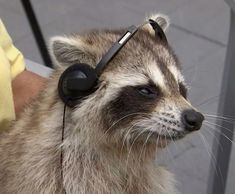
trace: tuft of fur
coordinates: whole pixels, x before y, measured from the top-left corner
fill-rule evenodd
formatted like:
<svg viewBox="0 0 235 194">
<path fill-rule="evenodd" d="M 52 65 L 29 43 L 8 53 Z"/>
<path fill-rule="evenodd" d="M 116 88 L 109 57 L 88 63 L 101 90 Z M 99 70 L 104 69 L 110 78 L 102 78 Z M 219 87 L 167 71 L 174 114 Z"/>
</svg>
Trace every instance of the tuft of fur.
<svg viewBox="0 0 235 194">
<path fill-rule="evenodd" d="M 35 101 L 28 106 L 17 121 L 13 123 L 10 129 L 0 134 L 0 194 L 27 194 L 62 193 L 64 188 L 66 193 L 89 194 L 138 194 L 142 193 L 155 194 L 177 194 L 173 175 L 155 162 L 156 152 L 168 144 L 170 137 L 174 139 L 183 137 L 186 133 L 181 122 L 180 115 L 183 110 L 192 108 L 184 93 L 184 84 L 178 61 L 170 46 L 161 42 L 158 37 L 153 37 L 144 25 L 112 60 L 99 78 L 96 91 L 83 99 L 75 108 L 67 108 L 65 118 L 64 140 L 62 143 L 62 125 L 64 104 L 58 96 L 57 85 L 61 74 L 67 67 L 76 63 L 86 63 L 94 67 L 111 46 L 126 29 L 114 30 L 96 30 L 89 32 L 60 37 L 54 37 L 50 44 L 50 52 L 57 69 L 52 73 L 44 90 Z M 167 19 L 161 15 L 152 16 L 165 30 L 168 25 Z M 151 98 L 147 98 L 144 93 L 146 87 L 151 89 L 155 96 Z M 61 149 L 63 153 L 63 160 L 61 165 Z M 63 177 L 60 176 L 63 168 Z"/>
</svg>

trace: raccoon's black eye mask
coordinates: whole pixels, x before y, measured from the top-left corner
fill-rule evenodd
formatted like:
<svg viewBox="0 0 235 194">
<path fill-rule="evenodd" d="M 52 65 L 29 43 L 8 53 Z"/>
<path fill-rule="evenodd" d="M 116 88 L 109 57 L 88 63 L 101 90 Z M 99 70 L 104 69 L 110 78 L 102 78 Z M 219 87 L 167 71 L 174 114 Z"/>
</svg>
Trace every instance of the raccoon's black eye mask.
<svg viewBox="0 0 235 194">
<path fill-rule="evenodd" d="M 96 90 L 97 81 L 104 69 L 109 63 L 123 47 L 134 35 L 138 30 L 141 27 L 149 23 L 152 27 L 155 32 L 155 36 L 163 42 L 167 43 L 167 39 L 164 32 L 160 26 L 156 21 L 150 19 L 142 24 L 138 26 L 133 25 L 129 27 L 126 31 L 112 46 L 106 53 L 99 62 L 94 69 L 88 64 L 84 64 L 82 63 L 73 65 L 66 69 L 61 76 L 59 81 L 58 88 L 59 95 L 62 100 L 67 106 L 72 107 L 78 104 L 81 99 L 86 96 L 92 93 Z"/>
</svg>

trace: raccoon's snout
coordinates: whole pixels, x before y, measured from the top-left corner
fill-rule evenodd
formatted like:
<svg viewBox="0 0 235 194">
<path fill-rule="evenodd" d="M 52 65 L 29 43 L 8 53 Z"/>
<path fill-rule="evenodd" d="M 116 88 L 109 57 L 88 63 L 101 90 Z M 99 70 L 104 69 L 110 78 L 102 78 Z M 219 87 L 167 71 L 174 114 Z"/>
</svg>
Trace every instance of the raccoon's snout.
<svg viewBox="0 0 235 194">
<path fill-rule="evenodd" d="M 181 118 L 182 120 L 183 125 L 184 123 L 185 129 L 186 130 L 191 132 L 194 131 L 199 130 L 201 128 L 203 120 L 204 120 L 204 116 L 201 113 L 194 110 L 185 110 L 182 114 Z"/>
</svg>

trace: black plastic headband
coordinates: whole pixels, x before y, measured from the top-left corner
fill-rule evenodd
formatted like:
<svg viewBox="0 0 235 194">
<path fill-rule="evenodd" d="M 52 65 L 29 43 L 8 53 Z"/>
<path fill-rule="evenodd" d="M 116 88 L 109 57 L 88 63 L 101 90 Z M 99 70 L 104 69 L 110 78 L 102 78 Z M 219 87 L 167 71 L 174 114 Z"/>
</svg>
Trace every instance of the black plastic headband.
<svg viewBox="0 0 235 194">
<path fill-rule="evenodd" d="M 139 28 L 133 25 L 127 29 L 127 30 L 112 46 L 108 51 L 102 58 L 101 60 L 97 65 L 95 69 L 97 76 L 99 77 L 103 70 L 106 64 L 108 64 L 112 59 L 120 50 L 128 41 L 137 31 L 138 29 Z"/>
<path fill-rule="evenodd" d="M 133 25 L 127 29 L 127 30 L 112 46 L 106 53 L 102 58 L 95 68 L 95 70 L 97 77 L 99 77 L 105 67 L 113 58 L 120 50 L 129 40 L 129 39 L 133 37 L 134 34 L 138 31 L 138 27 Z M 167 39 L 164 32 L 157 22 L 151 19 L 149 19 L 149 22 L 155 32 L 155 35 L 160 37 L 161 40 L 167 43 Z M 141 25 L 142 26 L 146 24 Z"/>
</svg>

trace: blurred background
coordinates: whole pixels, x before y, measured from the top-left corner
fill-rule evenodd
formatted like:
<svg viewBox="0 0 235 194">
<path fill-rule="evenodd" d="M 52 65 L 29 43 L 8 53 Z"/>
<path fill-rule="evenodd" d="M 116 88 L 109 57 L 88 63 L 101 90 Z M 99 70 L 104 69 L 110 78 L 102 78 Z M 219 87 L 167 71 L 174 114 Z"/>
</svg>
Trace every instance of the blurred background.
<svg viewBox="0 0 235 194">
<path fill-rule="evenodd" d="M 189 98 L 196 107 L 204 113 L 213 115 L 217 114 L 218 103 L 221 96 L 221 85 L 225 60 L 230 18 L 230 10 L 228 5 L 222 0 L 31 0 L 35 12 L 44 37 L 46 41 L 53 35 L 60 35 L 68 33 L 77 32 L 95 28 L 107 28 L 126 27 L 133 24 L 138 24 L 142 22 L 147 14 L 155 12 L 160 12 L 168 15 L 171 20 L 171 26 L 166 34 L 170 43 L 178 56 L 182 64 L 184 74 L 187 82 L 190 87 Z M 180 142 L 173 144 L 161 154 L 159 162 L 175 173 L 179 184 L 179 190 L 184 194 L 212 194 L 210 187 L 213 185 L 214 169 L 220 175 L 220 170 L 212 165 L 216 162 L 216 154 L 213 148 L 216 135 L 220 130 L 213 117 L 206 118 L 211 124 L 208 123 L 202 127 L 201 131 L 194 134 Z M 16 46 L 24 54 L 25 58 L 40 64 L 44 63 L 42 59 L 20 0 L 0 0 L 0 16 L 7 28 Z M 234 147 L 231 154 L 225 193 L 230 194 L 235 194 L 235 151 Z M 228 122 L 235 122 L 231 118 Z"/>
</svg>

